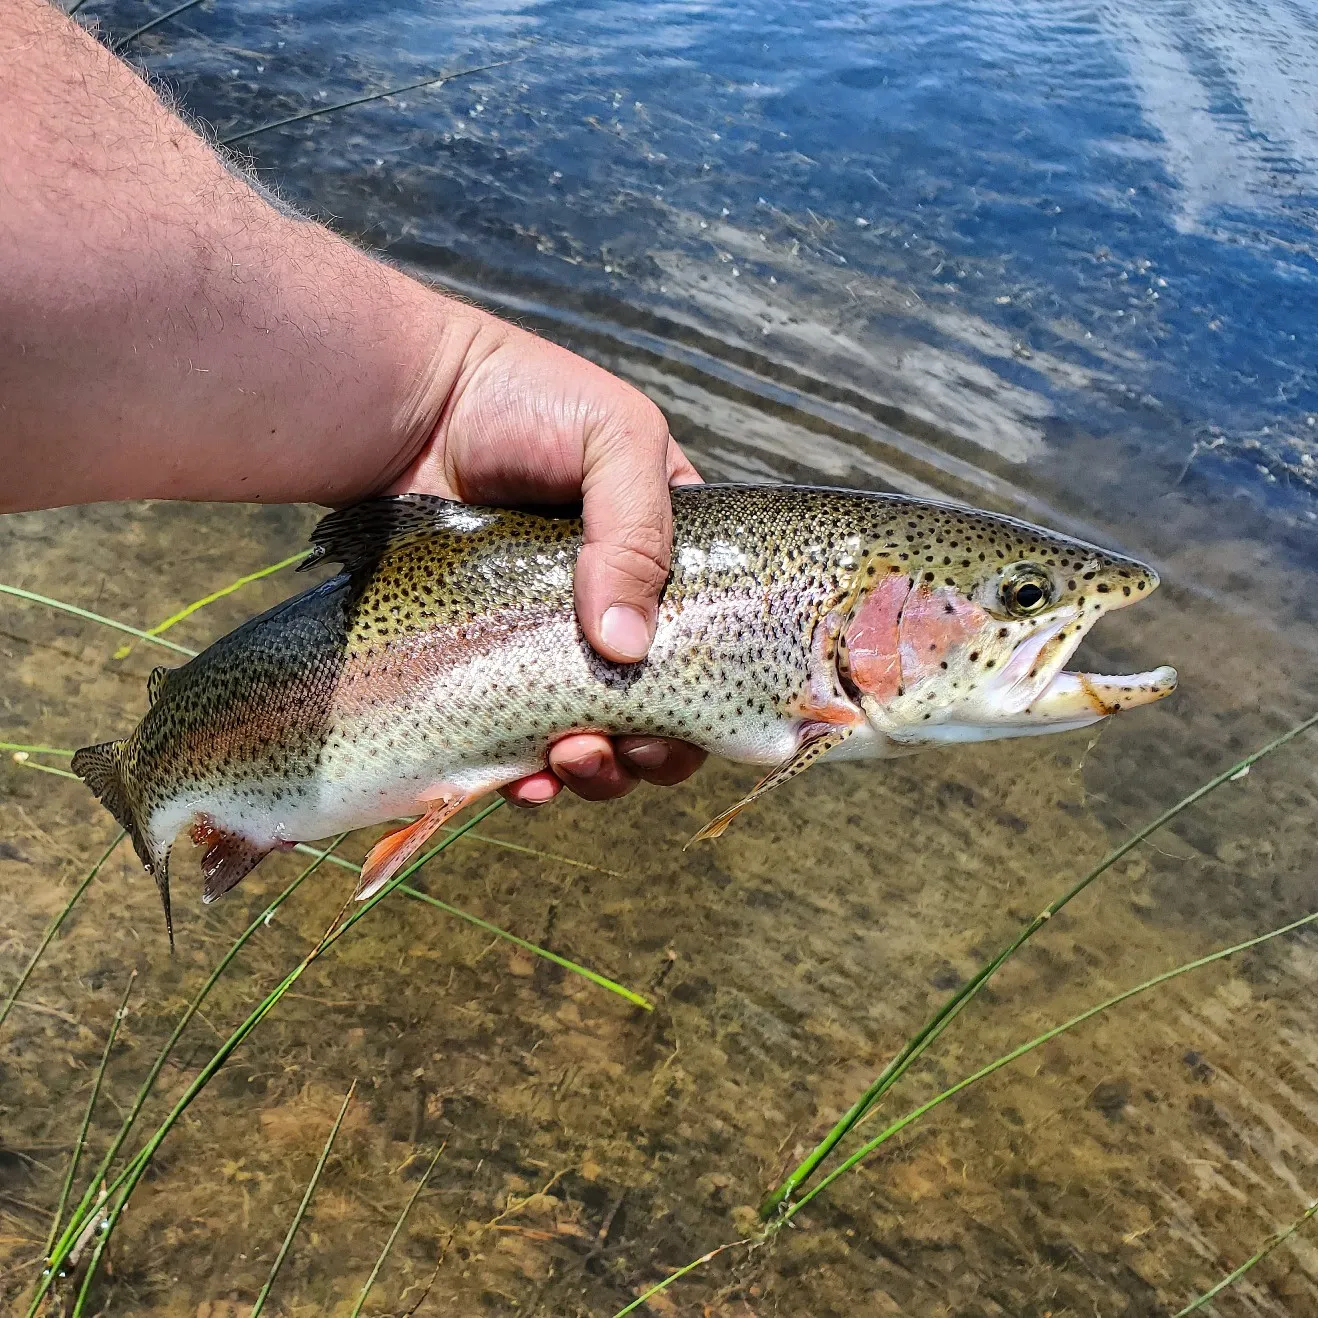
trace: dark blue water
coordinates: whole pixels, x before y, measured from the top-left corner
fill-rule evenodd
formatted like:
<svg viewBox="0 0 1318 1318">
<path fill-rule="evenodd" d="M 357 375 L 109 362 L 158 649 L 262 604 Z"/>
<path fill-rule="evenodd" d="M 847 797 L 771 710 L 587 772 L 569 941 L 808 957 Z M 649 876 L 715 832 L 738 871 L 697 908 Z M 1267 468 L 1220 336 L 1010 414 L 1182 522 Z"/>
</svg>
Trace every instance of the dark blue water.
<svg viewBox="0 0 1318 1318">
<path fill-rule="evenodd" d="M 757 406 L 817 413 L 819 399 L 840 401 L 882 427 L 853 478 L 878 480 L 894 466 L 924 488 L 949 459 L 984 472 L 994 498 L 1008 484 L 1087 524 L 1110 524 L 1157 554 L 1169 516 L 1183 540 L 1223 524 L 1306 560 L 1318 486 L 1318 355 L 1313 344 L 1318 152 L 1318 15 L 1298 3 L 1169 3 L 639 4 L 634 2 L 292 6 L 216 0 L 172 19 L 129 48 L 222 134 L 436 73 L 514 59 L 505 66 L 246 139 L 242 148 L 284 194 L 422 269 L 500 298 L 569 342 L 588 314 L 585 347 L 650 388 L 715 474 L 795 474 L 812 462 L 786 439 L 743 444 L 746 415 L 701 406 L 632 363 L 637 325 L 665 345 L 696 344 L 705 376 L 734 361 Z M 88 5 L 119 35 L 165 8 Z M 965 497 L 964 469 L 941 485 Z"/>
</svg>

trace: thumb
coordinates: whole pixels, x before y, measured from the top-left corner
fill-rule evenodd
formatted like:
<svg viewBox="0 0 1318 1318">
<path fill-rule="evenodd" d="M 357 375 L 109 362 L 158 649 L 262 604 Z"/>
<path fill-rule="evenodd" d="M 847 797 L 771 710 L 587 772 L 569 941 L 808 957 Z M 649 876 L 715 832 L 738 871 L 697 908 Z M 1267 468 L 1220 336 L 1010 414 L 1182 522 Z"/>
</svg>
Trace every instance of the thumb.
<svg viewBox="0 0 1318 1318">
<path fill-rule="evenodd" d="M 679 481 L 687 477 L 690 464 L 673 460 L 674 445 L 661 412 L 637 392 L 587 430 L 582 481 L 584 542 L 575 571 L 575 597 L 577 612 L 587 640 L 598 653 L 617 663 L 635 662 L 645 657 L 654 635 L 658 596 L 669 574 L 673 522 L 668 484 L 671 470 Z"/>
</svg>

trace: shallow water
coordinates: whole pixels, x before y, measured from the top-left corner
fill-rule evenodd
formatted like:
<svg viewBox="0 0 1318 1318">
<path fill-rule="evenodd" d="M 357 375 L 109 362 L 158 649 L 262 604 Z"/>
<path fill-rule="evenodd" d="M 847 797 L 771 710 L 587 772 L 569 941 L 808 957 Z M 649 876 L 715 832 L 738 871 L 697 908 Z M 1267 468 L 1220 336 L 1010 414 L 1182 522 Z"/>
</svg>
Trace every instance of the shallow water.
<svg viewBox="0 0 1318 1318">
<path fill-rule="evenodd" d="M 345 1314 L 431 1151 L 446 1148 L 367 1309 L 406 1314 L 442 1258 L 421 1313 L 610 1315 L 663 1275 L 747 1228 L 750 1208 L 815 1142 L 933 1008 L 1126 832 L 1318 705 L 1313 594 L 1313 417 L 1314 18 L 1300 5 L 641 6 L 596 5 L 202 6 L 138 42 L 138 55 L 223 133 L 426 75 L 517 57 L 518 64 L 246 140 L 268 181 L 413 266 L 590 354 L 651 392 L 707 477 L 809 480 L 948 495 L 1049 522 L 1154 559 L 1166 585 L 1146 606 L 1107 618 L 1086 647 L 1089 668 L 1179 667 L 1182 691 L 1103 730 L 863 767 L 818 768 L 743 818 L 719 844 L 681 852 L 686 836 L 743 790 L 751 772 L 715 764 L 683 789 L 493 817 L 480 831 L 542 855 L 464 839 L 426 871 L 429 892 L 654 996 L 652 1016 L 433 909 L 395 896 L 299 983 L 170 1135 L 115 1241 L 100 1304 L 107 1314 L 246 1314 L 351 1079 L 360 1094 L 267 1313 Z M 1318 1196 L 1318 1064 L 1312 1000 L 1318 937 L 1302 933 L 1177 980 L 1060 1039 L 945 1105 L 831 1189 L 766 1249 L 727 1253 L 649 1306 L 673 1314 L 1151 1315 L 1174 1312 Z M 1148 976 L 1316 908 L 1312 741 L 1299 741 L 1182 817 L 1051 921 L 883 1106 L 893 1116 L 1044 1028 Z M 153 888 L 127 853 L 116 854 L 38 971 L 0 1039 L 0 1269 L 7 1298 L 28 1282 L 113 1011 L 131 968 L 140 972 L 92 1133 L 99 1153 L 188 995 L 298 864 L 272 857 L 226 901 L 205 911 L 179 865 L 177 955 L 168 957 Z M 0 521 L 4 579 L 143 626 L 301 545 L 313 511 L 153 506 L 32 514 Z M 67 747 L 125 732 L 141 713 L 152 654 L 88 623 L 4 600 L 0 736 Z M 7 964 L 20 964 L 113 830 L 81 787 L 5 761 L 0 792 L 0 920 Z M 253 942 L 188 1033 L 148 1114 L 163 1112 L 225 1036 L 329 924 L 352 878 L 322 870 Z M 1318 1250 L 1300 1235 L 1216 1304 L 1219 1314 L 1318 1313 Z M 278 576 L 207 608 L 170 634 L 198 646 L 292 588 Z M 91 6 L 112 34 L 146 21 L 139 5 Z"/>
</svg>

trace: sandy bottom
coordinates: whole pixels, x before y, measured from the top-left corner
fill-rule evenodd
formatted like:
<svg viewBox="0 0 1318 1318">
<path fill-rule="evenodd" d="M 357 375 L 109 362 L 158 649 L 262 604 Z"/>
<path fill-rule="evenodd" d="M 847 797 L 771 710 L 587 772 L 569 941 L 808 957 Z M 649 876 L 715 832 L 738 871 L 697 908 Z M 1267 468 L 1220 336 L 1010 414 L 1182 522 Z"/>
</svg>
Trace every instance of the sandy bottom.
<svg viewBox="0 0 1318 1318">
<path fill-rule="evenodd" d="M 537 813 L 498 812 L 480 832 L 579 864 L 464 839 L 424 872 L 428 892 L 650 994 L 651 1014 L 442 912 L 395 894 L 310 971 L 185 1115 L 134 1197 L 92 1308 L 102 1313 L 221 1318 L 248 1313 L 349 1083 L 359 1093 L 266 1313 L 344 1316 L 433 1150 L 445 1149 L 384 1270 L 366 1313 L 611 1316 L 651 1283 L 750 1226 L 755 1203 L 814 1143 L 931 1010 L 1117 839 L 1318 703 L 1311 656 L 1170 589 L 1147 605 L 1106 620 L 1086 648 L 1091 668 L 1177 664 L 1182 692 L 1103 731 L 932 755 L 886 766 L 818 768 L 739 820 L 723 841 L 682 853 L 684 839 L 746 787 L 751 772 L 716 764 L 683 789 L 644 789 L 610 808 L 567 801 Z M 732 1250 L 649 1304 L 649 1312 L 729 1318 L 776 1315 L 1150 1315 L 1174 1312 L 1318 1196 L 1317 934 L 1304 932 L 1172 982 L 1059 1039 L 944 1105 L 835 1186 L 765 1248 Z M 1099 880 L 1002 973 L 884 1105 L 894 1116 L 1044 1028 L 1162 970 L 1316 909 L 1313 741 L 1298 742 L 1211 798 Z M 91 887 L 0 1033 L 0 1308 L 29 1287 L 110 1021 L 131 970 L 139 972 L 89 1142 L 98 1157 L 174 1021 L 217 958 L 303 862 L 274 856 L 221 904 L 202 909 L 199 873 L 182 847 L 174 870 L 178 953 L 169 955 L 153 886 L 123 846 Z M 155 506 L 42 513 L 0 521 L 4 579 L 142 625 L 300 546 L 312 512 Z M 0 737 L 72 747 L 126 732 L 144 708 L 144 678 L 163 655 L 141 644 L 119 661 L 114 633 L 34 606 L 0 598 Z M 4 757 L 0 775 L 0 993 L 115 830 L 82 785 L 31 771 Z M 329 925 L 353 877 L 326 867 L 250 943 L 182 1040 L 146 1113 L 158 1119 L 231 1030 Z M 1216 1306 L 1221 1315 L 1318 1313 L 1318 1247 L 1299 1236 Z M 197 646 L 294 587 L 281 575 L 216 604 L 169 634 Z M 360 859 L 373 836 L 357 835 L 342 850 Z"/>
</svg>

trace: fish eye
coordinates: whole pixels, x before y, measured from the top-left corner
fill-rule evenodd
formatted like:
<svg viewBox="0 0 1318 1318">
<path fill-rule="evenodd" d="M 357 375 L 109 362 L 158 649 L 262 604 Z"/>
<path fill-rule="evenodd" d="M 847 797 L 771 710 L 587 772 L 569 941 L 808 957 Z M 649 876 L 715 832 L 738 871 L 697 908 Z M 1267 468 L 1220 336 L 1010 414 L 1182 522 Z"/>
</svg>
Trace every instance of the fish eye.
<svg viewBox="0 0 1318 1318">
<path fill-rule="evenodd" d="M 1053 584 L 1050 576 L 1040 569 L 1029 566 L 1023 566 L 1009 571 L 1003 580 L 1000 589 L 1002 605 L 1008 614 L 1018 617 L 1027 617 L 1039 612 L 1050 604 L 1053 598 Z"/>
</svg>

